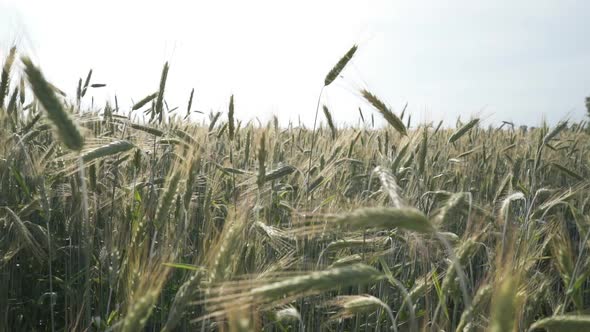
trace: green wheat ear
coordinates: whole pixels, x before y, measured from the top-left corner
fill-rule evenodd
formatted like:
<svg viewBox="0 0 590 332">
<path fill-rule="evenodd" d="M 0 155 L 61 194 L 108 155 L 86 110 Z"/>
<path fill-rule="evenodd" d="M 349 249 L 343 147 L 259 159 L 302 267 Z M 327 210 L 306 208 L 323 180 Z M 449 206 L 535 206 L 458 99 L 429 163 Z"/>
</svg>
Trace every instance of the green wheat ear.
<svg viewBox="0 0 590 332">
<path fill-rule="evenodd" d="M 339 216 L 333 221 L 336 225 L 360 230 L 369 229 L 392 229 L 396 228 L 423 233 L 429 233 L 435 230 L 425 215 L 417 209 L 409 207 L 399 208 L 393 208 L 377 207 L 375 208 L 361 208 L 351 212 Z"/>
<path fill-rule="evenodd" d="M 159 114 L 159 123 L 163 122 L 162 121 L 162 115 L 164 98 L 164 94 L 169 67 L 169 66 L 168 62 L 166 62 L 163 68 L 161 76 L 159 88 L 156 100 L 155 107 L 155 111 L 158 116 Z"/>
<path fill-rule="evenodd" d="M 255 298 L 267 302 L 277 301 L 286 296 L 302 296 L 306 294 L 318 294 L 330 290 L 342 288 L 353 285 L 361 285 L 379 281 L 384 278 L 383 274 L 374 268 L 364 264 L 355 264 L 346 266 L 333 268 L 327 270 L 311 272 L 304 275 L 289 278 L 257 287 L 252 289 L 250 293 Z"/>
<path fill-rule="evenodd" d="M 338 76 L 347 64 L 352 58 L 356 51 L 357 51 L 358 47 L 357 45 L 353 45 L 348 51 L 337 63 L 330 71 L 325 78 L 325 80 L 324 85 L 327 86 L 331 84 Z"/>
<path fill-rule="evenodd" d="M 516 276 L 509 275 L 498 285 L 494 293 L 492 303 L 490 324 L 489 331 L 494 332 L 513 331 L 517 319 L 518 287 L 518 282 Z"/>
<path fill-rule="evenodd" d="M 6 59 L 3 67 L 1 76 L 0 81 L 0 108 L 2 108 L 4 104 L 4 99 L 8 93 L 10 81 L 10 71 L 15 59 L 16 53 L 16 48 L 17 47 L 13 46 L 10 51 Z"/>
<path fill-rule="evenodd" d="M 85 163 L 87 163 L 96 159 L 108 156 L 127 151 L 134 147 L 134 144 L 128 141 L 124 140 L 118 140 L 120 141 L 115 141 L 105 145 L 98 147 L 83 154 L 82 158 Z"/>
<path fill-rule="evenodd" d="M 332 139 L 335 139 L 336 137 L 337 131 L 334 123 L 333 118 L 331 113 L 326 105 L 323 105 L 323 111 L 326 118 L 326 120 L 331 132 Z"/>
<path fill-rule="evenodd" d="M 375 95 L 370 92 L 366 90 L 362 90 L 361 93 L 366 100 L 376 109 L 379 111 L 379 112 L 391 126 L 401 134 L 407 137 L 407 131 L 406 127 L 399 117 L 398 117 L 379 99 Z"/>
<path fill-rule="evenodd" d="M 84 139 L 79 128 L 70 115 L 64 108 L 61 102 L 57 97 L 51 84 L 47 82 L 40 69 L 36 67 L 28 57 L 23 57 L 22 61 L 25 66 L 25 72 L 34 94 L 46 111 L 47 116 L 55 126 L 59 137 L 66 147 L 75 151 L 80 151 L 84 145 Z"/>
<path fill-rule="evenodd" d="M 480 120 L 476 118 L 472 120 L 460 128 L 455 132 L 451 135 L 448 142 L 453 143 L 458 140 L 467 133 L 474 127 L 478 124 Z"/>
<path fill-rule="evenodd" d="M 563 315 L 561 316 L 555 316 L 546 318 L 538 321 L 531 325 L 528 331 L 539 331 L 544 330 L 550 332 L 558 331 L 565 332 L 590 331 L 590 315 Z"/>
<path fill-rule="evenodd" d="M 233 93 L 230 98 L 230 101 L 228 115 L 229 137 L 230 141 L 233 141 L 235 133 L 235 129 L 234 110 L 234 98 Z"/>
<path fill-rule="evenodd" d="M 132 110 L 134 111 L 139 109 L 151 101 L 158 96 L 159 92 L 155 92 L 153 93 L 148 95 L 136 103 L 132 106 Z"/>
</svg>

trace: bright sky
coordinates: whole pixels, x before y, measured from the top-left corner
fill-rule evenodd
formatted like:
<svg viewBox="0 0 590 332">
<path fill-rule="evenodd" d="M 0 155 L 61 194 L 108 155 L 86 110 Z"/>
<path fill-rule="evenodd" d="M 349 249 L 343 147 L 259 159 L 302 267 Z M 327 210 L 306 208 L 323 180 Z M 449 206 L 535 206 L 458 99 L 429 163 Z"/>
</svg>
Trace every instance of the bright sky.
<svg viewBox="0 0 590 332">
<path fill-rule="evenodd" d="M 194 110 L 226 110 L 230 94 L 235 95 L 237 117 L 247 120 L 257 116 L 264 120 L 277 113 L 282 123 L 300 118 L 307 124 L 312 123 L 317 99 L 325 75 L 343 54 L 356 42 L 360 49 L 344 74 L 325 91 L 323 101 L 331 110 L 338 124 L 357 124 L 359 106 L 367 112 L 371 108 L 360 99 L 358 89 L 367 88 L 399 112 L 406 101 L 414 123 L 444 119 L 451 126 L 459 115 L 464 120 L 480 115 L 488 124 L 506 120 L 522 124 L 539 125 L 543 116 L 552 123 L 565 118 L 582 119 L 585 113 L 584 98 L 590 94 L 590 15 L 590 1 L 568 0 L 475 1 L 471 0 L 439 1 L 358 0 L 242 1 L 217 0 L 207 1 L 134 1 L 0 0 L 0 55 L 2 59 L 14 41 L 39 64 L 52 82 L 74 97 L 78 78 L 84 77 L 90 68 L 94 69 L 93 83 L 107 83 L 107 88 L 92 90 L 96 102 L 113 101 L 116 92 L 121 106 L 128 106 L 157 89 L 163 62 L 170 61 L 166 98 L 170 107 L 179 106 L 184 112 L 191 89 L 195 88 Z"/>
</svg>

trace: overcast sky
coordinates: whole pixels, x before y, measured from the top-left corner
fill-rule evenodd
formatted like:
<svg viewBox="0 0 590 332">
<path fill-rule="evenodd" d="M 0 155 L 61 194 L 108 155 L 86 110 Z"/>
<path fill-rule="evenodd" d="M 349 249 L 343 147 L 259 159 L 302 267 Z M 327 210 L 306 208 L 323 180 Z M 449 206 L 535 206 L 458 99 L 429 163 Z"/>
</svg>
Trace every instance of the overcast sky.
<svg viewBox="0 0 590 332">
<path fill-rule="evenodd" d="M 166 96 L 169 105 L 185 109 L 190 91 L 195 88 L 195 110 L 226 111 L 230 94 L 235 95 L 237 117 L 247 120 L 256 116 L 267 120 L 270 114 L 277 114 L 283 123 L 300 118 L 307 124 L 312 123 L 318 95 L 327 72 L 354 43 L 360 46 L 355 58 L 339 79 L 325 91 L 323 101 L 332 111 L 337 124 L 357 124 L 359 108 L 371 110 L 360 98 L 358 89 L 367 88 L 399 112 L 406 101 L 414 123 L 444 119 L 451 126 L 459 115 L 464 120 L 477 115 L 489 123 L 507 120 L 522 124 L 538 125 L 543 117 L 553 123 L 563 118 L 582 119 L 585 113 L 584 98 L 590 94 L 590 1 L 570 0 L 475 1 L 471 0 L 376 1 L 307 1 L 236 1 L 222 0 L 200 1 L 132 1 L 0 0 L 0 55 L 3 59 L 14 42 L 35 60 L 54 84 L 74 96 L 78 78 L 84 77 L 90 68 L 94 69 L 93 83 L 106 83 L 108 87 L 91 92 L 97 102 L 112 101 L 116 93 L 121 106 L 128 106 L 157 89 L 163 62 L 170 61 L 170 70 Z"/>
</svg>

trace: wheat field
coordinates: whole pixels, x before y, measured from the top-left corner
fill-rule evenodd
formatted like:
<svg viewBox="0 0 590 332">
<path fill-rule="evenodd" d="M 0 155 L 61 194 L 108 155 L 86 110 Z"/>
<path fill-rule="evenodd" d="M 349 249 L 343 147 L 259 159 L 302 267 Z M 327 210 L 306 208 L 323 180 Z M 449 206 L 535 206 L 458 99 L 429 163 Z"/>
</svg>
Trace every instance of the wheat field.
<svg viewBox="0 0 590 332">
<path fill-rule="evenodd" d="M 319 102 L 313 128 L 294 123 L 282 128 L 277 117 L 266 124 L 239 121 L 239 99 L 229 96 L 227 111 L 210 113 L 202 123 L 190 121 L 194 90 L 180 108 L 169 109 L 166 98 L 167 62 L 158 81 L 131 109 L 120 109 L 116 100 L 86 108 L 88 92 L 104 85 L 92 81 L 92 71 L 78 82 L 77 96 L 67 96 L 44 77 L 42 69 L 14 47 L 3 60 L 0 94 L 0 331 L 589 331 L 590 200 L 588 183 L 590 139 L 585 124 L 563 121 L 554 126 L 516 127 L 510 123 L 487 129 L 479 118 L 454 123 L 414 124 L 405 110 L 396 113 L 368 89 L 359 90 L 359 127 L 338 126 L 338 112 Z M 358 49 L 354 45 L 327 73 L 322 90 L 331 88 Z M 384 118 L 386 126 L 375 126 L 375 118 Z"/>
</svg>

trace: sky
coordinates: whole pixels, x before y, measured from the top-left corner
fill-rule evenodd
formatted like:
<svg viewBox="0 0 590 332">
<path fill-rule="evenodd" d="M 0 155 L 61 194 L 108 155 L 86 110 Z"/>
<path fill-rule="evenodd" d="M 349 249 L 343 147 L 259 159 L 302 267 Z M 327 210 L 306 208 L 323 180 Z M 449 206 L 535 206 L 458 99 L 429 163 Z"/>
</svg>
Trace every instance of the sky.
<svg viewBox="0 0 590 332">
<path fill-rule="evenodd" d="M 246 121 L 257 117 L 265 122 L 275 113 L 283 124 L 300 121 L 312 125 L 317 102 L 326 74 L 353 44 L 359 44 L 359 49 L 341 77 L 323 91 L 321 103 L 329 107 L 338 126 L 357 125 L 359 120 L 358 106 L 367 114 L 374 111 L 362 100 L 359 89 L 369 89 L 399 114 L 406 102 L 414 125 L 442 120 L 452 127 L 459 116 L 463 121 L 479 116 L 485 124 L 496 124 L 503 120 L 517 124 L 538 125 L 544 119 L 551 123 L 566 119 L 579 120 L 585 118 L 584 98 L 590 94 L 590 45 L 588 41 L 590 1 L 566 0 L 475 1 L 471 0 L 439 1 L 358 0 L 242 1 L 138 1 L 0 0 L 0 58 L 4 58 L 11 45 L 16 43 L 20 51 L 32 57 L 52 83 L 74 97 L 78 80 L 93 68 L 93 83 L 106 83 L 107 87 L 90 91 L 87 99 L 93 98 L 99 107 L 116 96 L 121 108 L 128 108 L 136 101 L 157 90 L 163 63 L 169 60 L 170 66 L 165 97 L 169 105 L 185 111 L 191 89 L 196 89 L 193 109 L 203 111 L 227 111 L 230 95 L 235 95 L 235 116 Z M 194 113 L 193 119 L 200 121 L 207 116 Z M 376 122 L 383 123 L 382 119 L 375 113 Z"/>
</svg>

